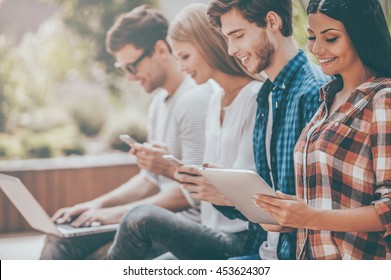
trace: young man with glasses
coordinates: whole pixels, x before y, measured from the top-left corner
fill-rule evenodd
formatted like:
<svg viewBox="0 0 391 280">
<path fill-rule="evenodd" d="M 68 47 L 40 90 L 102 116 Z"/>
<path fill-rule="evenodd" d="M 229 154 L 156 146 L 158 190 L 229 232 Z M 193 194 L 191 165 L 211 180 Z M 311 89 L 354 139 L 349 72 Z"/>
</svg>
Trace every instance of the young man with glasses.
<svg viewBox="0 0 391 280">
<path fill-rule="evenodd" d="M 123 72 L 127 72 L 133 75 L 136 75 L 137 73 L 137 67 L 140 62 L 146 57 L 150 55 L 151 55 L 151 50 L 147 49 L 141 54 L 139 58 L 137 58 L 134 62 L 130 63 L 126 63 L 123 65 L 122 65 L 118 62 L 115 63 L 114 66 L 119 69 Z"/>
<path fill-rule="evenodd" d="M 71 224 L 75 226 L 82 226 L 97 222 L 104 224 L 118 223 L 123 215 L 138 205 L 151 204 L 176 212 L 181 217 L 198 221 L 198 212 L 191 208 L 188 201 L 182 192 L 179 183 L 173 180 L 176 167 L 162 158 L 162 154 L 171 154 L 189 164 L 202 164 L 204 145 L 204 127 L 209 98 L 212 90 L 208 84 L 198 86 L 191 78 L 180 71 L 166 41 L 168 26 L 167 20 L 159 13 L 146 6 L 140 6 L 119 18 L 107 34 L 106 46 L 109 52 L 113 54 L 117 61 L 115 66 L 123 70 L 126 77 L 132 81 L 138 81 L 148 94 L 154 92 L 155 95 L 149 108 L 148 121 L 148 144 L 133 144 L 130 152 L 136 156 L 138 165 L 141 169 L 140 173 L 116 189 L 93 200 L 78 204 L 72 207 L 60 209 L 53 217 L 54 220 L 66 221 L 76 217 Z M 114 233 L 106 233 L 74 238 L 60 239 L 52 236 L 48 237 L 42 253 L 41 259 L 83 259 L 104 245 L 111 242 L 114 237 Z M 154 257 L 163 252 L 158 247 L 148 257 Z"/>
</svg>

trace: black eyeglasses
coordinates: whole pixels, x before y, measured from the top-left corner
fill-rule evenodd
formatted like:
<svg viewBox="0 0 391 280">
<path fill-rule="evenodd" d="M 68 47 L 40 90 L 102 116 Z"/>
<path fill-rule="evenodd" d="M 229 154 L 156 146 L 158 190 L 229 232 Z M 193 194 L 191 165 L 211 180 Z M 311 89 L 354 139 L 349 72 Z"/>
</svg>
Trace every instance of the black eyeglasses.
<svg viewBox="0 0 391 280">
<path fill-rule="evenodd" d="M 137 72 L 137 65 L 146 57 L 150 55 L 151 51 L 148 49 L 142 53 L 140 57 L 133 62 L 124 64 L 124 68 L 123 65 L 120 63 L 117 62 L 113 65 L 117 68 L 123 70 L 123 69 L 127 71 L 129 73 L 133 75 L 135 75 Z"/>
</svg>

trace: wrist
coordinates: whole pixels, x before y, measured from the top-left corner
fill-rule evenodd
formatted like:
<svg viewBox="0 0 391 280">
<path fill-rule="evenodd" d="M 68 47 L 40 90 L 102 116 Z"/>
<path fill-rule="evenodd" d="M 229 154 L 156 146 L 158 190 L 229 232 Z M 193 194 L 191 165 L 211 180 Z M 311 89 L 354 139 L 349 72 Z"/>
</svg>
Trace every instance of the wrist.
<svg viewBox="0 0 391 280">
<path fill-rule="evenodd" d="M 311 206 L 311 212 L 309 220 L 307 223 L 307 224 L 309 226 L 305 227 L 313 230 L 322 230 L 324 227 L 324 219 L 325 211 L 320 209 L 312 208 Z"/>
<path fill-rule="evenodd" d="M 97 209 L 104 208 L 106 207 L 104 201 L 98 198 L 96 199 L 95 199 L 91 201 L 90 202 L 91 208 Z"/>
<path fill-rule="evenodd" d="M 169 178 L 172 179 L 174 179 L 175 181 L 174 176 L 175 172 L 176 174 L 176 167 L 173 167 L 169 166 L 166 170 L 164 175 Z"/>
</svg>

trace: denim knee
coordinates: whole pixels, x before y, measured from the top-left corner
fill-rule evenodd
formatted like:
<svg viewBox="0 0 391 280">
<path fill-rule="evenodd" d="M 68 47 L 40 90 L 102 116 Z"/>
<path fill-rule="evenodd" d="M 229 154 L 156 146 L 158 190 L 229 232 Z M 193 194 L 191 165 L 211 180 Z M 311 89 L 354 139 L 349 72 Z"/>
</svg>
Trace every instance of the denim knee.
<svg viewBox="0 0 391 280">
<path fill-rule="evenodd" d="M 157 206 L 153 205 L 141 205 L 136 207 L 131 210 L 121 219 L 120 224 L 121 228 L 125 227 L 129 229 L 137 227 L 142 227 L 140 226 L 146 227 L 150 224 L 157 225 L 162 221 L 161 216 L 161 212 L 163 209 Z"/>
</svg>

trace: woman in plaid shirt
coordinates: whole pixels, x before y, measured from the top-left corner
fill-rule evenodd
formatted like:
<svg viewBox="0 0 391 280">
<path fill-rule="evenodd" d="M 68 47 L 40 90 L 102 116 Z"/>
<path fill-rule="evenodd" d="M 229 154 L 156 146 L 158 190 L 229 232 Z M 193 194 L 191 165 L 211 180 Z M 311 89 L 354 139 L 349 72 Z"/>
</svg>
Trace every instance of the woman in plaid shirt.
<svg viewBox="0 0 391 280">
<path fill-rule="evenodd" d="M 323 103 L 316 114 L 303 131 L 296 145 L 294 154 L 295 164 L 297 197 L 279 193 L 280 199 L 256 195 L 255 201 L 260 207 L 269 211 L 285 229 L 297 228 L 297 257 L 301 259 L 391 259 L 391 40 L 384 13 L 378 0 L 311 0 L 308 7 L 308 48 L 319 61 L 324 74 L 335 75 L 335 79 L 324 86 L 320 92 Z"/>
</svg>

